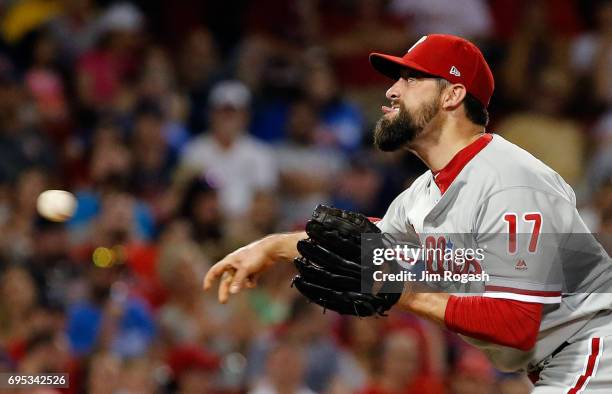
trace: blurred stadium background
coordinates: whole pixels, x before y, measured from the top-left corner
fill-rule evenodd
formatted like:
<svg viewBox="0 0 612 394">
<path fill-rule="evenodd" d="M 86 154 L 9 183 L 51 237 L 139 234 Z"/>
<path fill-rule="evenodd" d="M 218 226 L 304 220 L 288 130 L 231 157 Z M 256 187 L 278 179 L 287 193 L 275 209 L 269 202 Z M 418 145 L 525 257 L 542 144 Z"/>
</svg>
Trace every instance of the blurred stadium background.
<svg viewBox="0 0 612 394">
<path fill-rule="evenodd" d="M 389 202 L 425 169 L 412 155 L 382 154 L 372 149 L 370 137 L 390 82 L 371 71 L 366 55 L 373 50 L 401 54 L 421 35 L 432 32 L 457 34 L 476 41 L 494 70 L 497 86 L 490 109 L 492 130 L 523 146 L 559 172 L 576 189 L 584 219 L 593 232 L 612 233 L 612 1 L 530 0 L 297 0 L 172 1 L 6 0 L 0 2 L 0 371 L 70 372 L 70 393 L 367 393 L 371 394 L 444 393 L 528 393 L 531 388 L 524 377 L 496 372 L 483 356 L 452 334 L 410 315 L 394 313 L 387 319 L 344 319 L 306 303 L 289 285 L 293 267 L 278 267 L 263 278 L 258 289 L 243 293 L 226 306 L 217 305 L 214 293 L 202 294 L 199 283 L 207 267 L 231 250 L 270 232 L 299 229 L 317 201 L 382 217 Z M 78 211 L 67 224 L 49 222 L 37 216 L 35 204 L 38 193 L 51 188 L 71 190 L 78 196 Z"/>
</svg>

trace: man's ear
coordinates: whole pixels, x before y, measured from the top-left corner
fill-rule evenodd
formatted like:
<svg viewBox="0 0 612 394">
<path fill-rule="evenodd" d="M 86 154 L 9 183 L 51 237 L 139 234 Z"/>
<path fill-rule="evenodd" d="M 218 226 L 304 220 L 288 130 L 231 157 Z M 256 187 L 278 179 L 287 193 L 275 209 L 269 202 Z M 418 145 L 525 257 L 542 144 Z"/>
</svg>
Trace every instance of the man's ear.
<svg viewBox="0 0 612 394">
<path fill-rule="evenodd" d="M 465 86 L 461 84 L 453 84 L 446 88 L 442 95 L 442 108 L 447 109 L 454 109 L 460 106 L 466 96 L 467 92 Z"/>
</svg>

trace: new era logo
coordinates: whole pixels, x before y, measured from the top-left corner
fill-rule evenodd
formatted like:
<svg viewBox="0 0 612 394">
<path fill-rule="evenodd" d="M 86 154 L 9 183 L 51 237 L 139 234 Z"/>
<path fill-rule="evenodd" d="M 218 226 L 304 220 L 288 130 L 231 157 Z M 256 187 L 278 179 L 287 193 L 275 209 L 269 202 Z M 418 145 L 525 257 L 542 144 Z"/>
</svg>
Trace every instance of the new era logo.
<svg viewBox="0 0 612 394">
<path fill-rule="evenodd" d="M 522 271 L 527 270 L 527 266 L 526 262 L 522 259 L 521 259 L 516 263 L 515 268 L 516 270 L 520 270 Z"/>
<path fill-rule="evenodd" d="M 449 72 L 449 73 L 458 77 L 462 76 L 461 75 L 461 74 L 458 69 L 454 66 L 452 66 Z"/>
</svg>

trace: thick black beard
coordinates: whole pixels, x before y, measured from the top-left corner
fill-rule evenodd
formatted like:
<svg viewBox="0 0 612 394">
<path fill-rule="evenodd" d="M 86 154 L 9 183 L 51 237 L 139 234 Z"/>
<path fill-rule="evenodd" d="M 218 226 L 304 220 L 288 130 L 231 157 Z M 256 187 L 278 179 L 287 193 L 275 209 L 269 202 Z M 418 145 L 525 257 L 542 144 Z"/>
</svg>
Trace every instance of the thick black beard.
<svg viewBox="0 0 612 394">
<path fill-rule="evenodd" d="M 439 110 L 437 99 L 424 104 L 417 115 L 411 114 L 401 102 L 399 112 L 393 119 L 389 119 L 384 116 L 380 118 L 376 125 L 374 132 L 374 145 L 383 152 L 393 152 L 405 148 L 421 134 L 426 126 L 438 114 Z"/>
</svg>

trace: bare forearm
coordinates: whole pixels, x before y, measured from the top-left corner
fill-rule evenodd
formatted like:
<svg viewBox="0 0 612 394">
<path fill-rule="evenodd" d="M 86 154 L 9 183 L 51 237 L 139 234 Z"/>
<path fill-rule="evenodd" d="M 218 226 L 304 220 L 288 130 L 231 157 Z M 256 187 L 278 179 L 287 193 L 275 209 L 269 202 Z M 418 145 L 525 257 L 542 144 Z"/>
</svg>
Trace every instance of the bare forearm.
<svg viewBox="0 0 612 394">
<path fill-rule="evenodd" d="M 298 232 L 287 233 L 277 234 L 273 235 L 278 238 L 275 241 L 276 259 L 280 262 L 292 262 L 294 258 L 299 255 L 297 248 L 298 241 L 304 239 L 308 237 L 305 231 Z"/>
<path fill-rule="evenodd" d="M 402 295 L 396 306 L 397 307 L 403 310 L 411 312 L 419 316 L 444 326 L 445 313 L 450 295 L 446 293 L 426 293 L 406 291 Z"/>
</svg>

